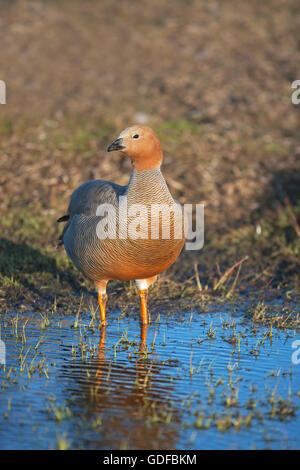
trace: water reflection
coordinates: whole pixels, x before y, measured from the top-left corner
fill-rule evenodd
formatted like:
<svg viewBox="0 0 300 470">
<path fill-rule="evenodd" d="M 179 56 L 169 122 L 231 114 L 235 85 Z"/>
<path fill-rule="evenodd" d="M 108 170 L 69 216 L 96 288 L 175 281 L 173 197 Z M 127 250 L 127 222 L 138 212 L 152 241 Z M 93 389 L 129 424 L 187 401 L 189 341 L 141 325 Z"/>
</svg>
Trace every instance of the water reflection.
<svg viewBox="0 0 300 470">
<path fill-rule="evenodd" d="M 129 359 L 118 353 L 111 357 L 105 343 L 106 329 L 102 329 L 96 358 L 87 364 L 76 362 L 65 368 L 63 373 L 80 385 L 77 389 L 71 385 L 72 390 L 65 390 L 65 396 L 73 395 L 73 399 L 68 401 L 69 408 L 78 415 L 90 430 L 89 439 L 85 441 L 85 446 L 91 448 L 114 448 L 149 449 L 175 449 L 181 421 L 180 413 L 171 397 L 174 391 L 174 386 L 170 376 L 165 369 L 170 367 L 150 356 L 147 346 L 147 326 L 141 329 L 139 343 Z M 96 428 L 92 430 L 93 424 L 97 423 Z M 77 392 L 74 398 L 75 388 Z"/>
</svg>

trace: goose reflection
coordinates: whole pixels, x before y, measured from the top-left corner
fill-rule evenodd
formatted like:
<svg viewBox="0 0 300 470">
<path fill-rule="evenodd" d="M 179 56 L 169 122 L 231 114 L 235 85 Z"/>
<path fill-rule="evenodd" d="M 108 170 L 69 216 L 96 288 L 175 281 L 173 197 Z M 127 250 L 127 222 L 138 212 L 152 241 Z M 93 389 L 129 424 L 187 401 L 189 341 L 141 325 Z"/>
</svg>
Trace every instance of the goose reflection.
<svg viewBox="0 0 300 470">
<path fill-rule="evenodd" d="M 139 344 L 134 345 L 139 347 L 127 358 L 121 353 L 122 358 L 118 358 L 119 353 L 115 353 L 108 358 L 108 350 L 105 345 L 106 329 L 102 328 L 96 359 L 88 364 L 76 363 L 66 371 L 69 378 L 73 378 L 80 387 L 72 387 L 73 398 L 68 404 L 69 408 L 78 411 L 86 427 L 80 438 L 86 439 L 85 446 L 96 449 L 100 448 L 111 449 L 123 448 L 136 449 L 175 449 L 181 419 L 172 399 L 174 388 L 171 377 L 167 372 L 170 366 L 149 357 L 147 345 L 147 325 L 141 328 Z M 93 428 L 95 422 L 102 424 Z M 126 344 L 120 345 L 126 348 Z M 65 396 L 69 396 L 68 390 Z"/>
</svg>

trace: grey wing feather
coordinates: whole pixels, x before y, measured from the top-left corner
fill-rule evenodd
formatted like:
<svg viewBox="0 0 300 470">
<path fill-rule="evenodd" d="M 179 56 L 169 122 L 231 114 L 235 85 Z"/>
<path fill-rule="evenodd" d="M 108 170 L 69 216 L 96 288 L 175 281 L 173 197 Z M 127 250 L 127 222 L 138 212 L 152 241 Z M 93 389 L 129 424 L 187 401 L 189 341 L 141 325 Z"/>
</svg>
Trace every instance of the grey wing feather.
<svg viewBox="0 0 300 470">
<path fill-rule="evenodd" d="M 84 183 L 80 186 L 72 193 L 67 213 L 68 217 L 68 221 L 64 228 L 59 240 L 60 240 L 59 245 L 63 244 L 64 236 L 74 216 L 79 215 L 91 216 L 96 215 L 97 208 L 101 204 L 108 203 L 117 207 L 119 196 L 123 195 L 126 192 L 127 186 L 123 186 L 104 180 L 91 180 Z"/>
<path fill-rule="evenodd" d="M 118 185 L 104 180 L 91 180 L 84 183 L 75 190 L 71 196 L 70 203 L 67 212 L 71 219 L 75 214 L 96 215 L 97 208 L 100 204 L 107 203 L 117 205 L 119 196 L 123 194 L 127 187 Z"/>
</svg>

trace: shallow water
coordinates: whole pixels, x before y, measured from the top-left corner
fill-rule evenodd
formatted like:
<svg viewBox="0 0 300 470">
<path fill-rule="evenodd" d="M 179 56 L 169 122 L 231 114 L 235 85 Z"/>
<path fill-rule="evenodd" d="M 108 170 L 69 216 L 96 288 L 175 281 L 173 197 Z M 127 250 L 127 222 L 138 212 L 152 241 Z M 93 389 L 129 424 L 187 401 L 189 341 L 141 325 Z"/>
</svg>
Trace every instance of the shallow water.
<svg viewBox="0 0 300 470">
<path fill-rule="evenodd" d="M 255 325 L 247 318 L 245 306 L 210 306 L 209 311 L 177 314 L 152 314 L 152 322 L 147 331 L 140 331 L 138 315 L 125 316 L 115 311 L 109 313 L 109 325 L 100 332 L 90 315 L 80 315 L 77 327 L 73 316 L 6 313 L 1 315 L 1 338 L 6 347 L 6 367 L 0 366 L 0 449 L 47 449 L 51 448 L 118 449 L 204 449 L 299 448 L 300 412 L 300 365 L 292 364 L 293 342 L 300 339 L 300 333 Z"/>
</svg>

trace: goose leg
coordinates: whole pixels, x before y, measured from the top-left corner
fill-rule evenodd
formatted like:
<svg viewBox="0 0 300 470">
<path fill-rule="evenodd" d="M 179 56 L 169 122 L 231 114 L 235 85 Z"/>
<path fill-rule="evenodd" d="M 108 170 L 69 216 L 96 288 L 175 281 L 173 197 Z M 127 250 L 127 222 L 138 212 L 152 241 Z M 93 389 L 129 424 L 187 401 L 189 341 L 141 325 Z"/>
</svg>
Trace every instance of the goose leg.
<svg viewBox="0 0 300 470">
<path fill-rule="evenodd" d="M 147 324 L 143 324 L 141 325 L 140 336 L 140 341 L 139 352 L 143 353 L 146 349 L 147 337 Z"/>
<path fill-rule="evenodd" d="M 98 293 L 98 301 L 100 310 L 101 322 L 102 325 L 106 325 L 107 324 L 106 319 L 106 315 L 105 317 L 106 310 L 107 294 L 105 293 Z"/>
<path fill-rule="evenodd" d="M 148 287 L 152 284 L 154 283 L 157 278 L 157 276 L 153 276 L 153 277 L 145 279 L 139 279 L 135 280 L 137 286 L 139 290 L 140 302 L 141 324 L 143 325 L 147 325 L 148 321 L 147 301 L 148 293 Z"/>
<path fill-rule="evenodd" d="M 98 299 L 99 307 L 100 311 L 101 323 L 104 327 L 107 324 L 106 319 L 106 305 L 107 301 L 106 286 L 108 281 L 99 281 L 94 283 L 97 289 L 98 293 Z"/>
<path fill-rule="evenodd" d="M 148 289 L 142 289 L 139 291 L 140 299 L 140 305 L 141 321 L 142 325 L 146 325 L 148 322 L 147 302 L 148 293 Z"/>
</svg>

